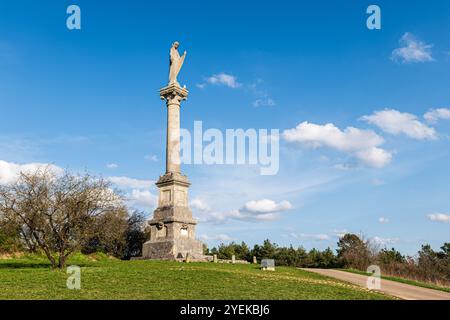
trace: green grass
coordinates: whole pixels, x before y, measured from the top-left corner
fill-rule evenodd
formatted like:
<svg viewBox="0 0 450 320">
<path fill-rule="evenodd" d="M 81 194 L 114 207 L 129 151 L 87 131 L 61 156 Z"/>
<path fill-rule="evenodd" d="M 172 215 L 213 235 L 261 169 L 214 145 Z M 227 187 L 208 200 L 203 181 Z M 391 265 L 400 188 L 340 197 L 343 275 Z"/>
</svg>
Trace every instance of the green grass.
<svg viewBox="0 0 450 320">
<path fill-rule="evenodd" d="M 382 279 L 394 281 L 407 284 L 416 286 L 421 287 L 438 290 L 446 292 L 450 292 L 450 288 L 448 287 L 444 287 L 428 283 L 397 277 L 387 276 L 381 276 Z M 366 272 L 354 269 L 340 269 L 340 270 L 357 274 L 365 275 L 369 276 L 372 274 Z"/>
<path fill-rule="evenodd" d="M 390 299 L 390 297 L 363 289 L 343 282 L 294 268 L 280 267 L 274 272 L 262 271 L 255 265 L 199 263 L 184 263 L 168 261 L 122 261 L 99 254 L 88 256 L 78 254 L 70 258 L 68 265 L 77 265 L 81 267 L 81 290 L 70 290 L 66 288 L 66 271 L 52 270 L 44 257 L 30 256 L 16 258 L 0 259 L 0 299 Z"/>
</svg>

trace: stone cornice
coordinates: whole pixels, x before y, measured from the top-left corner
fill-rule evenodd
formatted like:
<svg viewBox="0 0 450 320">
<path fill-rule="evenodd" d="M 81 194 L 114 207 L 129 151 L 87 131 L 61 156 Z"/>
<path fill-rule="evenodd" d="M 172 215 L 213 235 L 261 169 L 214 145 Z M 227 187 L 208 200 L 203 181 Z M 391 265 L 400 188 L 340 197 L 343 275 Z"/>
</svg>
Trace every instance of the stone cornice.
<svg viewBox="0 0 450 320">
<path fill-rule="evenodd" d="M 180 104 L 180 102 L 186 100 L 189 92 L 186 88 L 182 88 L 177 84 L 170 84 L 170 85 L 160 89 L 159 93 L 162 100 L 166 100 L 168 104 Z"/>
<path fill-rule="evenodd" d="M 180 173 L 173 172 L 169 172 L 162 176 L 161 175 L 159 179 L 156 183 L 156 186 L 160 187 L 175 184 L 187 187 L 191 186 L 187 176 Z"/>
<path fill-rule="evenodd" d="M 148 221 L 149 226 L 150 225 L 154 225 L 160 223 L 160 222 L 165 223 L 171 223 L 176 222 L 186 224 L 195 225 L 198 223 L 197 220 L 193 219 L 179 219 L 172 217 L 167 217 L 169 218 L 159 219 L 153 219 Z"/>
</svg>

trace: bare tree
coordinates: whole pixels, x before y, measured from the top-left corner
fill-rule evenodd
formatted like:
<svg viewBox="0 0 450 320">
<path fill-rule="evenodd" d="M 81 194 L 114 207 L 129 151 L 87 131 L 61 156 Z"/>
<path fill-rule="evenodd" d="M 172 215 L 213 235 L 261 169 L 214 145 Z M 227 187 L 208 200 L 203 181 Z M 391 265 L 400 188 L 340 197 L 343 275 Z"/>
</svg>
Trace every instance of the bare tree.
<svg viewBox="0 0 450 320">
<path fill-rule="evenodd" d="M 95 178 L 87 174 L 83 175 L 74 175 L 68 172 L 58 174 L 45 167 L 32 173 L 21 173 L 17 182 L 6 186 L 0 186 L 0 219 L 18 225 L 25 243 L 30 249 L 35 246 L 41 249 L 50 261 L 53 268 L 64 268 L 69 255 L 77 250 L 101 228 L 97 222 L 107 215 L 122 215 L 125 207 L 120 196 L 112 190 L 109 182 L 100 178 Z"/>
</svg>

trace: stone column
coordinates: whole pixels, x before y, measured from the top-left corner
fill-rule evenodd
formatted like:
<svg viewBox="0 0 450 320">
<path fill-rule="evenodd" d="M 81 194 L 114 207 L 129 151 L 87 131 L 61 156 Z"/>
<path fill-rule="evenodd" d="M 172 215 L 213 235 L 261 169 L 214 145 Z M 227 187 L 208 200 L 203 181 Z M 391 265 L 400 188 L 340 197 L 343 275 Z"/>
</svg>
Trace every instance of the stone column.
<svg viewBox="0 0 450 320">
<path fill-rule="evenodd" d="M 180 104 L 176 99 L 167 100 L 167 129 L 166 152 L 166 173 L 173 172 L 180 173 Z"/>
<path fill-rule="evenodd" d="M 180 171 L 180 111 L 181 101 L 186 100 L 189 92 L 177 84 L 170 84 L 160 90 L 160 98 L 166 101 L 167 111 L 166 164 L 166 173 L 158 179 L 156 185 L 159 190 L 158 207 L 154 210 L 153 218 L 148 223 L 150 227 L 150 240 L 143 244 L 143 259 L 165 259 L 191 261 L 206 260 L 203 254 L 203 244 L 195 238 L 195 227 L 197 222 L 193 217 L 189 208 L 188 191 L 190 184 L 187 176 L 183 175 Z"/>
<path fill-rule="evenodd" d="M 181 88 L 178 84 L 172 84 L 167 87 L 162 88 L 160 91 L 160 95 L 161 99 L 166 101 L 167 109 L 167 120 L 166 155 L 166 173 L 180 173 L 180 113 L 181 101 L 187 100 L 188 92 L 185 88 Z"/>
</svg>

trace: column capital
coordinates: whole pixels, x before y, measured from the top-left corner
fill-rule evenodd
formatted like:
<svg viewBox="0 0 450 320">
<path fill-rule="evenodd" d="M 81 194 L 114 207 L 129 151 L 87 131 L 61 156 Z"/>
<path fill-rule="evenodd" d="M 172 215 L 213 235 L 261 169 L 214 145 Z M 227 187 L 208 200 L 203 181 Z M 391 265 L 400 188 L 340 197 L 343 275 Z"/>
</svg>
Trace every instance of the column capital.
<svg viewBox="0 0 450 320">
<path fill-rule="evenodd" d="M 164 87 L 159 90 L 161 100 L 166 100 L 168 105 L 169 104 L 175 104 L 180 105 L 180 102 L 186 100 L 189 92 L 186 88 L 182 88 L 177 84 L 171 84 L 168 86 Z"/>
</svg>

